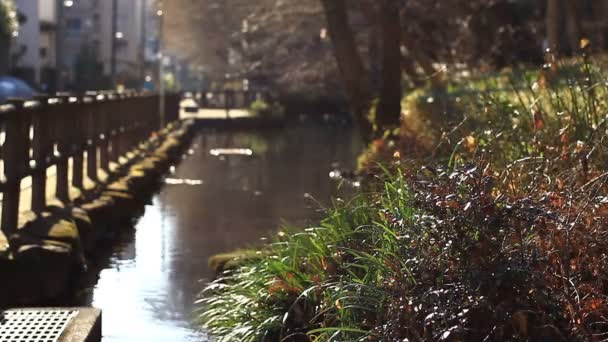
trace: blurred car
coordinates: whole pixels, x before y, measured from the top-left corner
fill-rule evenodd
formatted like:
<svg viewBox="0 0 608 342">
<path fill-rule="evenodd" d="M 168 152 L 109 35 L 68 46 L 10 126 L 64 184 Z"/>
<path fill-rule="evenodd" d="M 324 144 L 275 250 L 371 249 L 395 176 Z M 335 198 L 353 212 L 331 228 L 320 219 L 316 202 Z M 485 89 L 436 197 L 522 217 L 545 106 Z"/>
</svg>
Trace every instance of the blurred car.
<svg viewBox="0 0 608 342">
<path fill-rule="evenodd" d="M 185 93 L 180 103 L 180 108 L 184 110 L 185 112 L 190 113 L 198 113 L 199 109 L 199 105 L 197 101 L 193 97 L 192 93 Z"/>
<path fill-rule="evenodd" d="M 0 76 L 0 103 L 4 103 L 10 98 L 19 98 L 28 100 L 33 99 L 37 92 L 35 89 L 30 86 L 25 82 L 19 79 L 13 77 L 7 76 Z"/>
</svg>

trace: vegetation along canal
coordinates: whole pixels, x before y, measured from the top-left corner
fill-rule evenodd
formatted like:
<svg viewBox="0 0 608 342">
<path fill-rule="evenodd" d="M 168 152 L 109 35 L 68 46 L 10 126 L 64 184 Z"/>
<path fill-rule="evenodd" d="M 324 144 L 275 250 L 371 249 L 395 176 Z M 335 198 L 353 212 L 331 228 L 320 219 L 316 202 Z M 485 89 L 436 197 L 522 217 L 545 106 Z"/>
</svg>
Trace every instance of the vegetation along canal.
<svg viewBox="0 0 608 342">
<path fill-rule="evenodd" d="M 185 159 L 167 175 L 166 184 L 147 206 L 143 215 L 134 226 L 108 254 L 100 260 L 90 286 L 80 296 L 78 304 L 90 304 L 103 310 L 103 341 L 198 341 L 207 339 L 203 333 L 197 331 L 192 319 L 193 304 L 204 283 L 215 276 L 208 265 L 208 258 L 215 254 L 257 244 L 263 238 L 278 230 L 283 222 L 299 226 L 320 216 L 318 201 L 327 205 L 331 197 L 336 195 L 336 183 L 328 177 L 332 169 L 352 169 L 356 163 L 356 157 L 361 148 L 357 135 L 349 126 L 304 121 L 287 124 L 284 129 L 260 131 L 235 130 L 225 131 L 206 129 L 199 130 Z M 229 154 L 216 153 L 215 149 L 251 149 L 252 155 L 234 153 L 244 151 L 226 150 Z"/>
</svg>

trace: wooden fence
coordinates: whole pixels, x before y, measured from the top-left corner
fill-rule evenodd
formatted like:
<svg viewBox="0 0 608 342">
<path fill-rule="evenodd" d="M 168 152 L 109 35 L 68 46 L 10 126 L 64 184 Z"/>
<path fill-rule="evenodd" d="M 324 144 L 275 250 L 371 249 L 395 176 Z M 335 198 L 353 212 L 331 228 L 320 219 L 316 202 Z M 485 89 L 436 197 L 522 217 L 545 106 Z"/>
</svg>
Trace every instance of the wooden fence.
<svg viewBox="0 0 608 342">
<path fill-rule="evenodd" d="M 228 108 L 232 109 L 249 108 L 254 101 L 259 100 L 267 100 L 266 94 L 258 91 L 210 91 L 208 92 L 201 92 L 199 102 L 200 107 L 205 108 L 212 108 L 223 109 Z"/>
<path fill-rule="evenodd" d="M 0 190 L 2 197 L 1 229 L 7 237 L 17 230 L 19 222 L 21 183 L 26 177 L 31 177 L 31 210 L 38 213 L 47 207 L 47 170 L 54 166 L 56 170 L 54 196 L 64 202 L 68 202 L 70 186 L 82 189 L 85 175 L 93 181 L 98 181 L 98 170 L 110 171 L 110 162 L 119 162 L 119 157 L 133 149 L 160 128 L 159 101 L 158 95 L 131 93 L 88 93 L 83 96 L 40 97 L 33 101 L 16 100 L 0 106 Z M 171 122 L 178 119 L 180 97 L 176 94 L 166 95 L 165 108 L 165 122 Z"/>
</svg>

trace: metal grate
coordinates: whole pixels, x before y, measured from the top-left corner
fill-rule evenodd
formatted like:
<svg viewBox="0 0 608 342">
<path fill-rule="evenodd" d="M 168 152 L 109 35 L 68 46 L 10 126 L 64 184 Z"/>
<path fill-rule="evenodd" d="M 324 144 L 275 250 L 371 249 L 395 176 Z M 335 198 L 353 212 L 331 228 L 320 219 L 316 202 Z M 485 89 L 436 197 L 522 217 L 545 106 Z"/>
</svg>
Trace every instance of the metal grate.
<svg viewBox="0 0 608 342">
<path fill-rule="evenodd" d="M 2 313 L 0 320 L 0 342 L 57 342 L 62 333 L 70 322 L 78 313 L 78 311 L 70 310 L 53 309 L 43 310 L 29 310 L 9 310 Z"/>
</svg>

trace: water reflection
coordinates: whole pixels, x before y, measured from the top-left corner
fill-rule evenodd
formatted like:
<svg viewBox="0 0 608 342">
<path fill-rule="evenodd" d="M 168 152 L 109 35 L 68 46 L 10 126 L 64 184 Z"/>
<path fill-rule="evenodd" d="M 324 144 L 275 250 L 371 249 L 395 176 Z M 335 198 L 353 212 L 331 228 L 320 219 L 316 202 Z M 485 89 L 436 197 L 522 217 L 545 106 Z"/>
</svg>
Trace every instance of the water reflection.
<svg viewBox="0 0 608 342">
<path fill-rule="evenodd" d="M 361 148 L 351 130 L 341 127 L 298 123 L 284 129 L 258 133 L 243 131 L 224 132 L 202 129 L 194 140 L 190 153 L 173 171 L 168 183 L 146 208 L 146 212 L 136 225 L 134 238 L 127 238 L 113 250 L 109 264 L 100 272 L 98 282 L 89 292 L 90 302 L 103 310 L 103 325 L 104 341 L 201 341 L 207 338 L 189 323 L 193 303 L 204 282 L 213 276 L 207 265 L 207 259 L 213 254 L 257 243 L 260 239 L 278 228 L 282 221 L 300 225 L 318 218 L 319 212 L 305 193 L 326 204 L 336 190 L 328 175 L 336 164 L 343 168 L 353 167 L 357 153 Z M 254 155 L 213 155 L 208 152 L 212 149 L 244 149 L 252 149 Z"/>
</svg>

